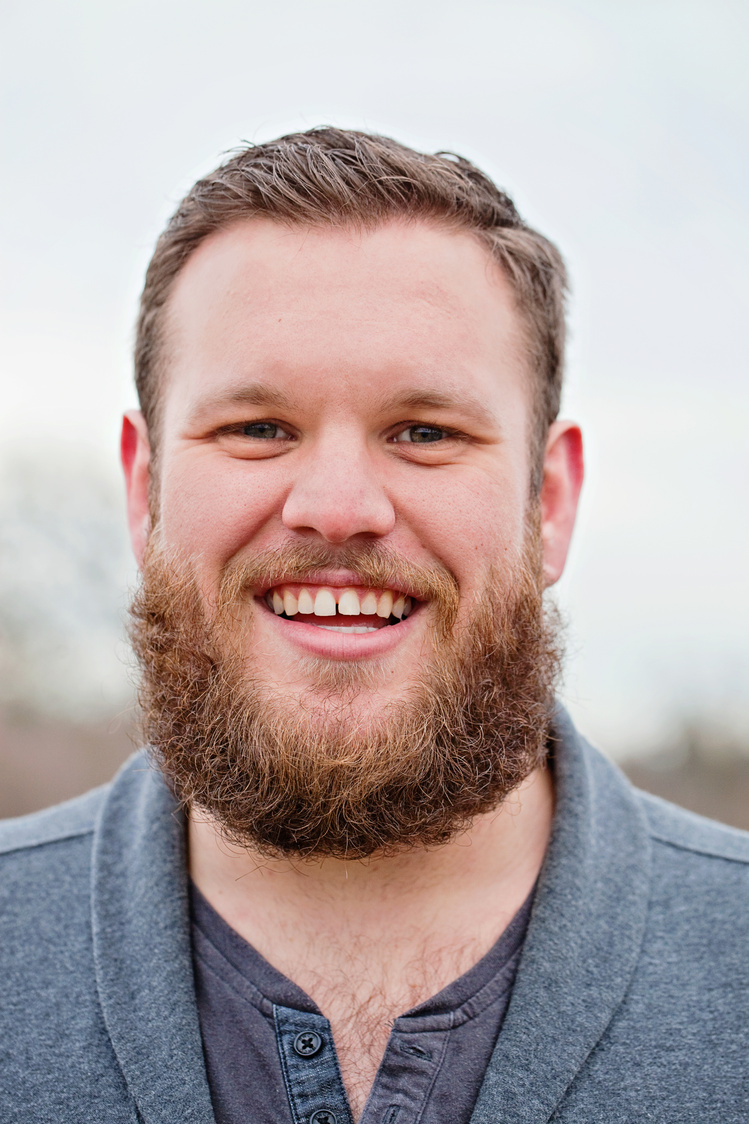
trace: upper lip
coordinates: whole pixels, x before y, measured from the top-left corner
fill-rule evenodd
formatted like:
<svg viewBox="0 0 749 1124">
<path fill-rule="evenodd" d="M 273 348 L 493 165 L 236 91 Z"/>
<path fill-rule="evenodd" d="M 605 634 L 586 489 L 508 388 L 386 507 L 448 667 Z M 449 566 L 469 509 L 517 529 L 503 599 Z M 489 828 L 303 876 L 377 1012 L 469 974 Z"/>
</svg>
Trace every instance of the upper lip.
<svg viewBox="0 0 749 1124">
<path fill-rule="evenodd" d="M 276 579 L 272 582 L 267 581 L 255 589 L 255 596 L 264 597 L 269 591 L 292 583 L 297 585 L 324 586 L 343 589 L 348 588 L 380 588 L 363 579 L 361 575 L 352 570 L 325 570 L 321 571 L 310 572 L 304 575 L 290 575 Z M 416 600 L 420 599 L 418 594 L 397 578 L 382 587 Z"/>
</svg>

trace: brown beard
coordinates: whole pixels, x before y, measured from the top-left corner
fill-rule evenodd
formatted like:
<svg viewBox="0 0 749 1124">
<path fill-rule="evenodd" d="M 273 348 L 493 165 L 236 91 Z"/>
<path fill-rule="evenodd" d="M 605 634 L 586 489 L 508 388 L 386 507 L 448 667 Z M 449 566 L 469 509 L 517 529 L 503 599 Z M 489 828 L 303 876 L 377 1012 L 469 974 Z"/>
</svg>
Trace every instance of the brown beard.
<svg viewBox="0 0 749 1124">
<path fill-rule="evenodd" d="M 151 544 L 143 566 L 142 584 L 131 606 L 131 639 L 142 670 L 140 698 L 144 739 L 182 804 L 214 816 L 228 840 L 273 856 L 329 856 L 352 859 L 448 842 L 479 814 L 494 809 L 542 763 L 561 656 L 557 629 L 543 608 L 538 520 L 528 533 L 523 556 L 507 574 L 493 576 L 465 628 L 455 629 L 459 595 L 456 579 L 444 568 L 421 568 L 392 557 L 375 544 L 334 550 L 321 545 L 294 547 L 228 565 L 215 609 L 208 612 L 191 569 Z M 314 674 L 308 693 L 291 700 L 258 676 L 246 654 L 248 588 L 301 579 L 311 571 L 333 567 L 353 569 L 370 589 L 392 586 L 395 574 L 429 604 L 422 611 L 433 612 L 433 652 L 406 695 L 374 717 L 358 715 L 351 703 L 365 695 L 374 673 L 358 664 L 307 658 L 305 670 Z"/>
</svg>

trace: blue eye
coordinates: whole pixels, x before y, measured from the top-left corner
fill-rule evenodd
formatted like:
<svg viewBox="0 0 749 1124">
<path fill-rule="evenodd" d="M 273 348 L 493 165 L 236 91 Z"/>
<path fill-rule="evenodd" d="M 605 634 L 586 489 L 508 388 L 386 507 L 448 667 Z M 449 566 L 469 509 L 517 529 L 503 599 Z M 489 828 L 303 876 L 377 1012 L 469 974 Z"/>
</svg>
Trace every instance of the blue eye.
<svg viewBox="0 0 749 1124">
<path fill-rule="evenodd" d="M 397 435 L 396 440 L 411 443 L 433 443 L 441 440 L 445 435 L 446 431 L 439 427 L 424 425 L 415 425 L 409 427 Z"/>
<path fill-rule="evenodd" d="M 264 439 L 272 439 L 283 433 L 279 425 L 269 422 L 258 422 L 245 425 L 242 429 L 242 434 L 249 437 Z"/>
</svg>

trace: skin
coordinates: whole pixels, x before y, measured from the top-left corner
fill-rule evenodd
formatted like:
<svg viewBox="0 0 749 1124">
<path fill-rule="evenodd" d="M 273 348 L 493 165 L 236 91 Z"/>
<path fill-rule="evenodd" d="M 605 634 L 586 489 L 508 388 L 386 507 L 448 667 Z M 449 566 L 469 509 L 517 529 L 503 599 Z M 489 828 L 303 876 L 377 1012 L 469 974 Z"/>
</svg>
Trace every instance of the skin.
<svg viewBox="0 0 749 1124">
<path fill-rule="evenodd" d="M 425 223 L 392 222 L 369 232 L 290 228 L 254 218 L 213 236 L 200 246 L 179 275 L 169 301 L 169 368 L 163 403 L 155 516 L 163 542 L 194 561 L 204 598 L 213 604 L 223 568 L 236 557 L 303 539 L 336 545 L 377 539 L 400 558 L 446 565 L 460 583 L 459 630 L 487 585 L 489 569 L 517 556 L 522 543 L 529 496 L 529 379 L 512 291 L 500 270 L 473 236 Z M 354 1116 L 360 1115 L 387 1041 L 389 1022 L 466 971 L 493 945 L 534 885 L 548 843 L 554 794 L 548 772 L 539 769 L 497 812 L 476 818 L 470 830 L 445 847 L 359 862 L 266 860 L 225 844 L 214 822 L 193 814 L 190 819 L 190 868 L 198 887 L 228 923 L 311 996 L 330 1019 Z M 409 690 L 418 661 L 428 658 L 436 643 L 430 604 L 421 604 L 405 623 L 373 634 L 344 636 L 274 617 L 258 591 L 247 601 L 238 639 L 270 686 L 315 711 L 309 660 L 364 661 L 374 671 L 353 705 L 352 720 L 377 715 Z M 548 433 L 541 498 L 544 577 L 548 586 L 563 573 L 582 479 L 582 437 L 574 424 L 558 421 Z M 132 542 L 140 562 L 149 532 L 150 447 L 143 417 L 134 411 L 124 419 L 122 445 Z M 356 574 L 335 570 L 309 577 L 321 584 L 356 585 Z M 414 426 L 427 426 L 435 441 L 414 444 Z M 272 438 L 259 438 L 258 422 L 280 426 Z"/>
</svg>

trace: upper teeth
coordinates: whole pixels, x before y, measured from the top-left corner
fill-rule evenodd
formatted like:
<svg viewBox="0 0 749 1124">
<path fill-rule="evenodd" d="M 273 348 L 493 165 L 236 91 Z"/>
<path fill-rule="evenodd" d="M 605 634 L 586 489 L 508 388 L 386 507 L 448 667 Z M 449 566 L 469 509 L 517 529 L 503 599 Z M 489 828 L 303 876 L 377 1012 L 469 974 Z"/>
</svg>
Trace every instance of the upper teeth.
<svg viewBox="0 0 749 1124">
<path fill-rule="evenodd" d="M 376 615 L 385 620 L 392 615 L 399 619 L 407 617 L 412 607 L 412 599 L 397 591 L 385 590 L 368 590 L 361 592 L 353 588 L 340 589 L 333 587 L 304 587 L 293 590 L 286 587 L 277 587 L 266 593 L 266 601 L 277 615 L 293 616 L 298 613 L 327 618 L 339 614 L 345 616 Z"/>
</svg>

